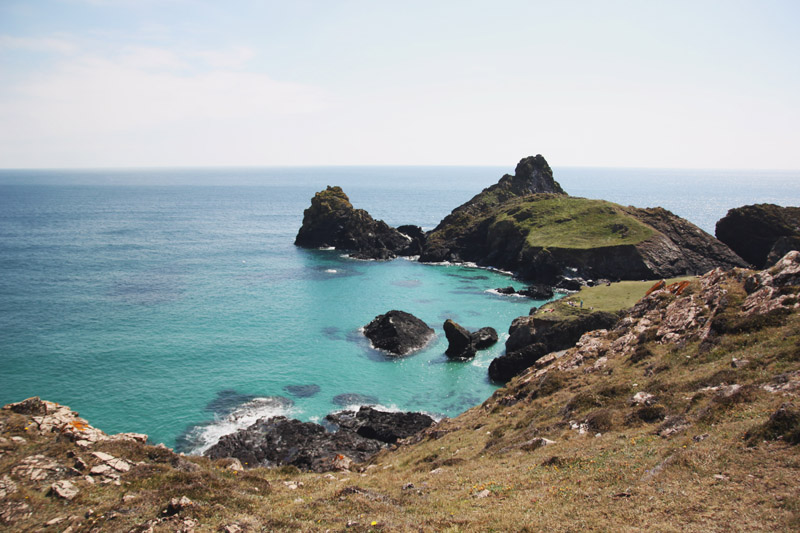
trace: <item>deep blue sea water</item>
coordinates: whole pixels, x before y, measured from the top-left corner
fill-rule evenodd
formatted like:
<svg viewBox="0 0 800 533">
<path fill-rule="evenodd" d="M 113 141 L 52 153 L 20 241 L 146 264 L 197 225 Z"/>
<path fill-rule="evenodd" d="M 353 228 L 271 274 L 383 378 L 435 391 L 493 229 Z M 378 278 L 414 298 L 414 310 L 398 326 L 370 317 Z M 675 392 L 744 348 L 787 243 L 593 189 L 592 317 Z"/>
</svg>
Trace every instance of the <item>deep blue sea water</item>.
<svg viewBox="0 0 800 533">
<path fill-rule="evenodd" d="M 323 168 L 93 170 L 89 171 L 0 171 L 0 404 L 35 395 L 70 406 L 106 432 L 132 431 L 150 434 L 151 440 L 186 449 L 203 449 L 221 435 L 267 414 L 285 414 L 305 420 L 317 420 L 345 405 L 374 402 L 386 407 L 453 416 L 483 401 L 495 389 L 485 375 L 490 360 L 503 352 L 502 342 L 466 363 L 447 362 L 442 324 L 449 317 L 469 328 L 492 326 L 504 335 L 512 319 L 543 303 L 493 294 L 489 289 L 518 283 L 502 273 L 460 266 L 432 266 L 401 259 L 386 263 L 349 260 L 336 251 L 298 249 L 292 244 L 312 195 L 329 184 L 342 185 L 354 204 L 393 225 L 412 223 L 431 229 L 444 215 L 513 168 L 487 167 L 337 167 Z M 556 168 L 556 178 L 570 194 L 611 200 L 628 205 L 665 207 L 713 233 L 714 224 L 729 208 L 760 201 L 800 206 L 800 173 Z M 437 330 L 437 337 L 423 352 L 394 360 L 370 348 L 358 330 L 378 314 L 396 308 L 416 314 Z M 317 385 L 304 391 L 291 387 Z"/>
</svg>

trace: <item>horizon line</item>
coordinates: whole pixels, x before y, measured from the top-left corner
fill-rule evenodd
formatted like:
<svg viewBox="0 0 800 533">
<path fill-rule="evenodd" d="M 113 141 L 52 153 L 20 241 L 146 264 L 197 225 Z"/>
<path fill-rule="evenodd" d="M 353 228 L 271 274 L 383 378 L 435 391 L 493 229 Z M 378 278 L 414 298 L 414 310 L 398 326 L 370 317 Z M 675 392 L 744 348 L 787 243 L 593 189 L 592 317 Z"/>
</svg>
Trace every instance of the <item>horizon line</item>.
<svg viewBox="0 0 800 533">
<path fill-rule="evenodd" d="M 506 164 L 356 164 L 266 164 L 262 165 L 204 165 L 200 166 L 184 165 L 162 165 L 112 166 L 62 167 L 58 166 L 46 167 L 0 167 L 0 172 L 31 171 L 116 171 L 175 170 L 217 170 L 238 169 L 242 170 L 251 169 L 278 169 L 337 168 L 487 168 L 510 167 Z M 750 167 L 735 168 L 731 167 L 688 167 L 670 166 L 666 167 L 650 166 L 581 165 L 550 165 L 551 169 L 564 168 L 631 170 L 663 170 L 748 172 L 762 171 L 781 172 L 800 172 L 800 168 L 761 167 L 760 168 Z"/>
</svg>

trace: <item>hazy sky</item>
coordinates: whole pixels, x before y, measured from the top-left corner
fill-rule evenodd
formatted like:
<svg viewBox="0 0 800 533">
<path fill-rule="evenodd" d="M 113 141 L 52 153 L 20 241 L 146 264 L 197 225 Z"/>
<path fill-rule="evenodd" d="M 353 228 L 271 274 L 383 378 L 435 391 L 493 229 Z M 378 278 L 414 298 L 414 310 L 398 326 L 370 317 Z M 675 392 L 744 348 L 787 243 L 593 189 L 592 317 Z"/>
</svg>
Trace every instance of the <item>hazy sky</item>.
<svg viewBox="0 0 800 533">
<path fill-rule="evenodd" d="M 133 166 L 427 164 L 511 166 L 523 156 L 542 153 L 553 166 L 599 166 L 800 169 L 800 0 L 528 1 L 409 0 L 383 1 L 1 0 L 0 5 L 0 167 L 122 167 Z"/>
</svg>

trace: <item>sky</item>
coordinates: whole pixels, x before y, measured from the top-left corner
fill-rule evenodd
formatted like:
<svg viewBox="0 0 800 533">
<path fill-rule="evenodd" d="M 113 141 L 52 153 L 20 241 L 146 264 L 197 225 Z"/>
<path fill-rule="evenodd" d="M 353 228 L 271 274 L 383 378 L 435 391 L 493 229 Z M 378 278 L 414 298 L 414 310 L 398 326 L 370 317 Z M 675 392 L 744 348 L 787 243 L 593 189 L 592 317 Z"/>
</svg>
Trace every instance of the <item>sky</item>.
<svg viewBox="0 0 800 533">
<path fill-rule="evenodd" d="M 0 0 L 0 168 L 57 168 L 366 165 L 512 165 L 524 156 L 542 153 L 553 166 L 755 169 L 800 169 L 800 2 L 794 0 L 546 1 L 530 0 L 340 0 L 220 1 L 177 0 Z"/>
</svg>

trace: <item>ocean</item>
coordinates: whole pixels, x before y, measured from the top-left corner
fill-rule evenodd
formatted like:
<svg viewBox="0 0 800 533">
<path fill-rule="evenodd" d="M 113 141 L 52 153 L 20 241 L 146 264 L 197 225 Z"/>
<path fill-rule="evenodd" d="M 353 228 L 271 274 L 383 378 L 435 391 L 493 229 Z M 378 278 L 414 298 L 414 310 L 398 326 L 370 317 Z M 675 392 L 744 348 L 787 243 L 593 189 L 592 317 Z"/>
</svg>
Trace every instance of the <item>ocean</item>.
<svg viewBox="0 0 800 533">
<path fill-rule="evenodd" d="M 431 229 L 453 209 L 514 168 L 490 167 L 312 167 L 282 168 L 87 170 L 0 170 L 0 405 L 34 396 L 69 405 L 105 432 L 147 432 L 151 440 L 188 452 L 201 452 L 222 436 L 263 416 L 280 415 L 318 422 L 332 411 L 368 403 L 392 409 L 425 411 L 437 417 L 454 416 L 486 399 L 497 388 L 486 378 L 489 362 L 502 353 L 509 322 L 544 302 L 493 293 L 492 288 L 523 285 L 505 273 L 458 265 L 426 265 L 404 259 L 387 262 L 354 261 L 333 250 L 299 250 L 292 243 L 313 194 L 327 185 L 341 185 L 353 204 L 392 225 L 415 224 Z M 764 202 L 800 206 L 800 172 L 554 168 L 556 178 L 568 193 L 642 207 L 663 206 L 713 234 L 715 222 L 734 206 Z M 423 351 L 397 360 L 372 349 L 359 330 L 378 314 L 397 308 L 418 315 L 436 330 L 438 336 Z M 449 317 L 471 329 L 492 325 L 501 335 L 500 343 L 468 362 L 448 362 L 442 324 Z"/>
</svg>

